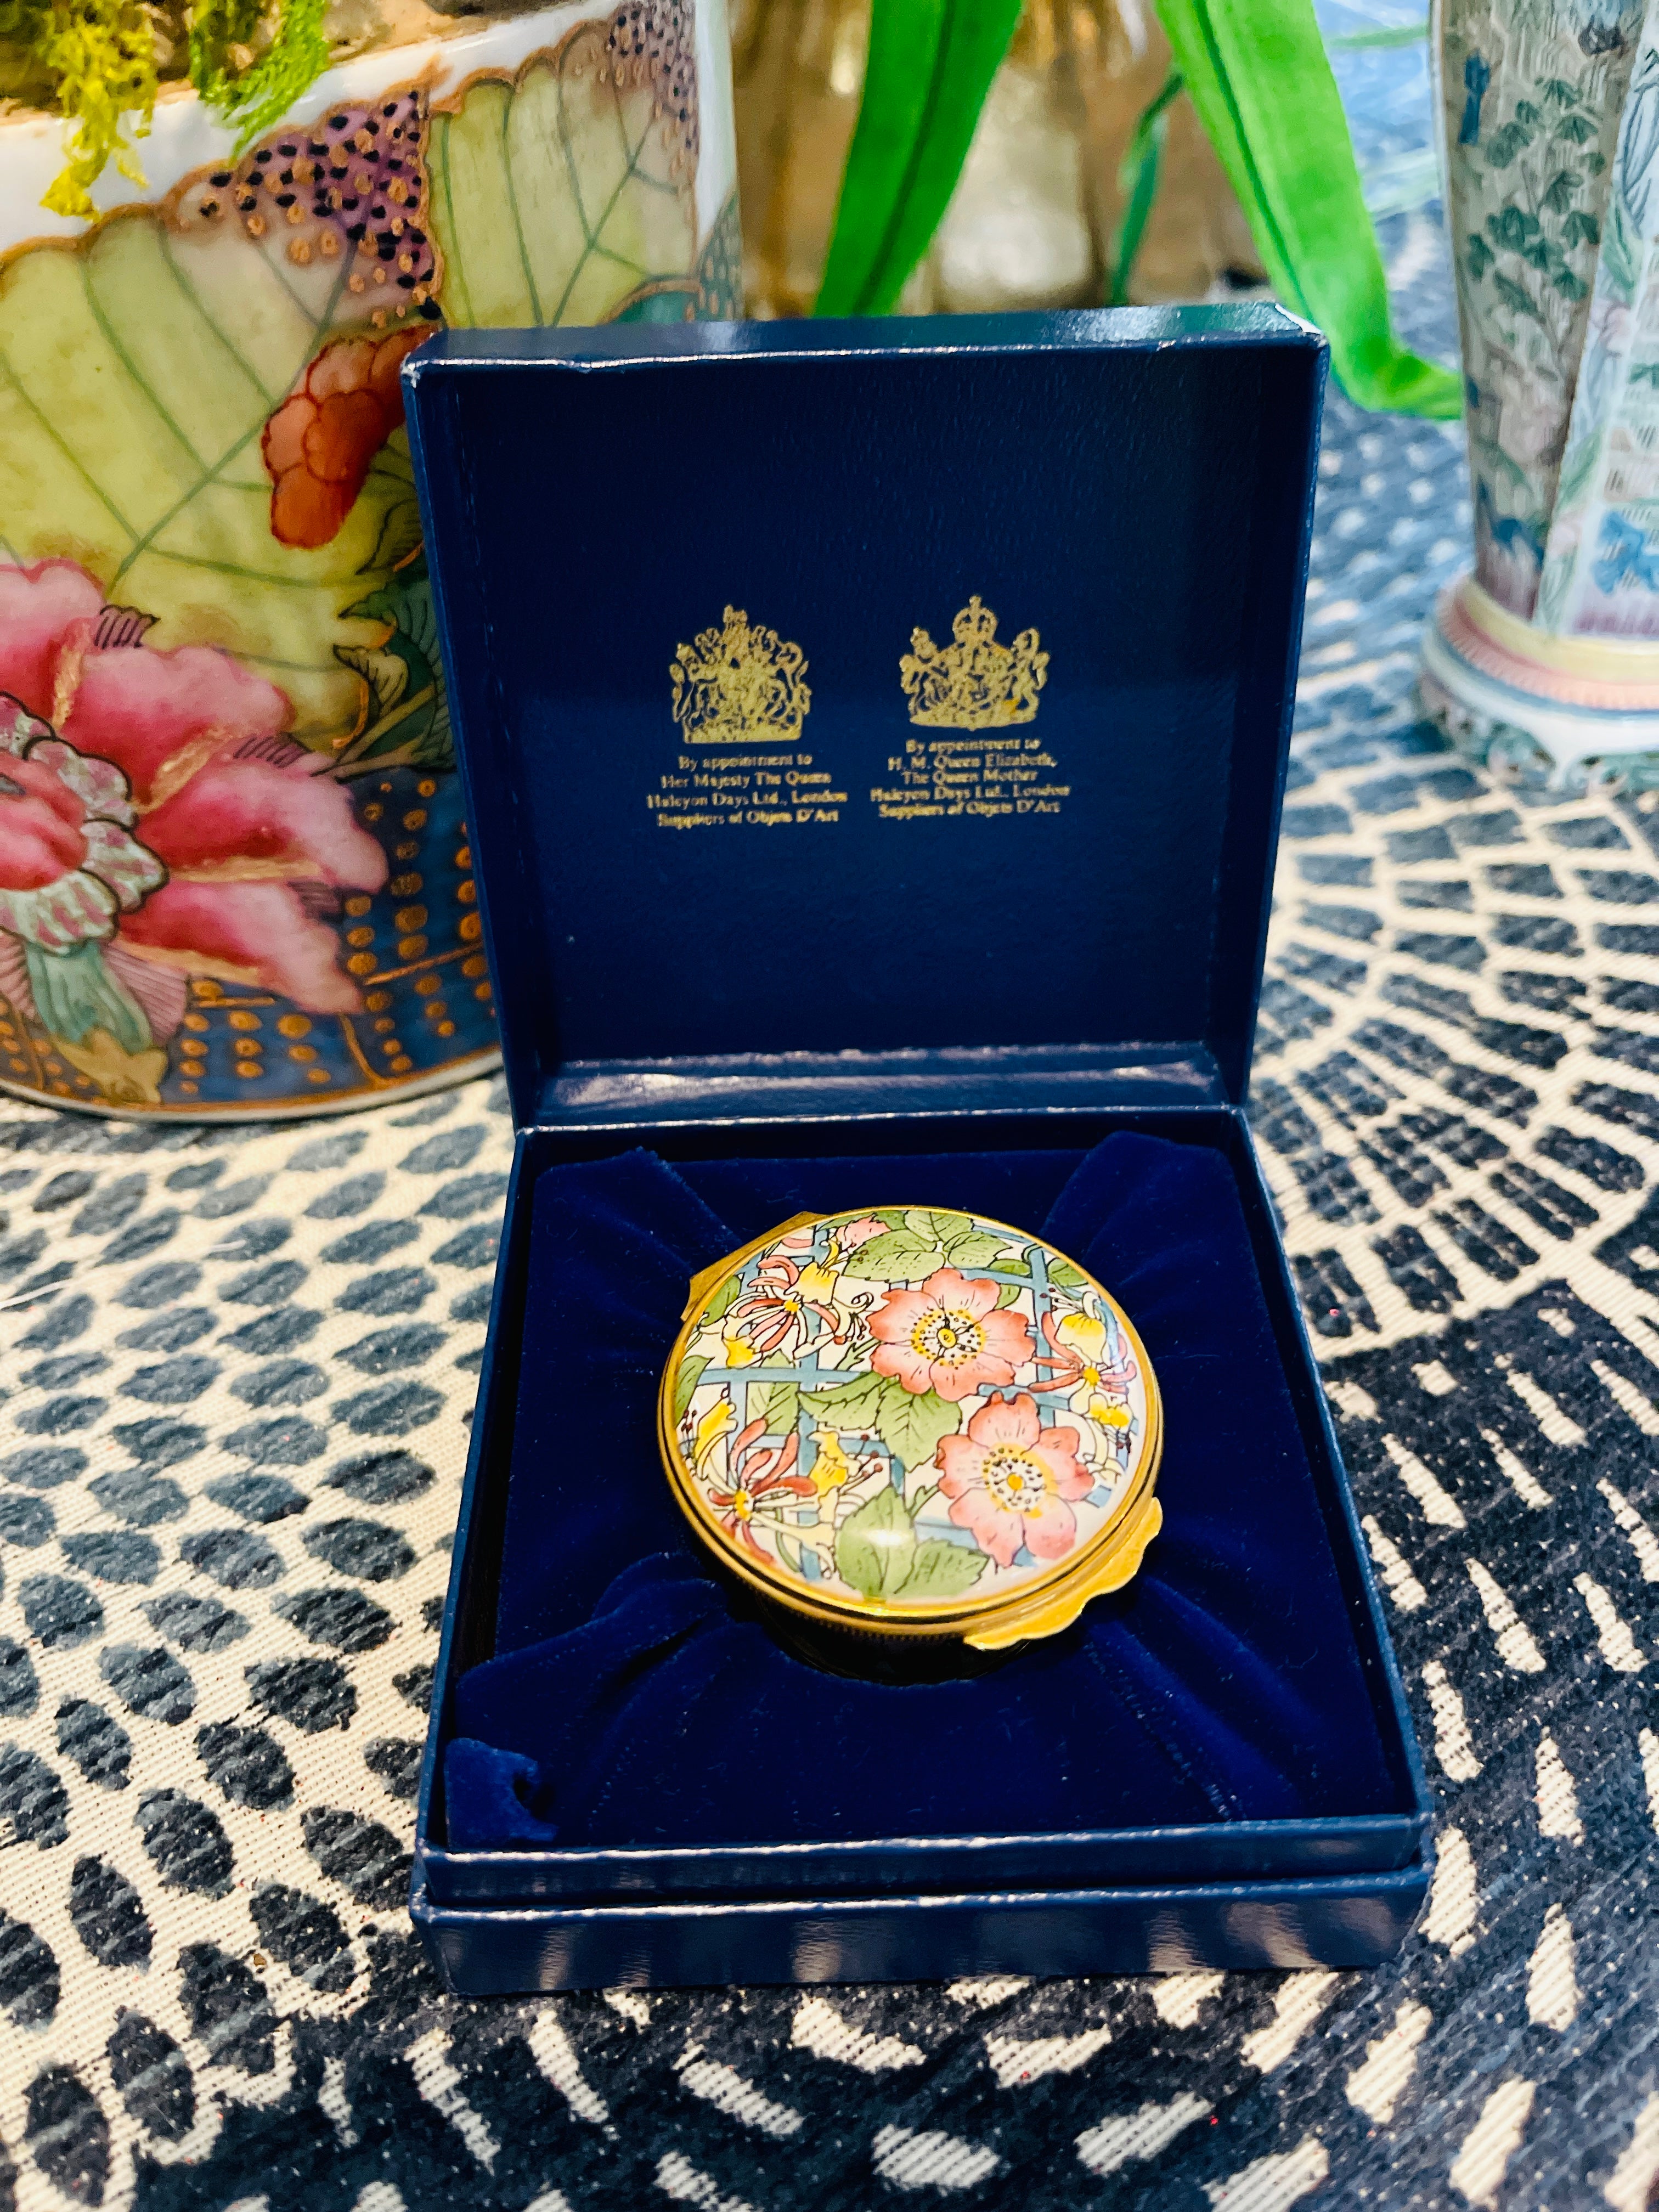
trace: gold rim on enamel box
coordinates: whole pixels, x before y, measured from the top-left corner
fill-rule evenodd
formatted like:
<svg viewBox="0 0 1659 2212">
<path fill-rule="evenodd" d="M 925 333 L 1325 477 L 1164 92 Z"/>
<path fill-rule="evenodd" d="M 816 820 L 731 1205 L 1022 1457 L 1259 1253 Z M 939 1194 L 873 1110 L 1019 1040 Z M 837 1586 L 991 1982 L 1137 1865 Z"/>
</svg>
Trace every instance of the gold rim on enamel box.
<svg viewBox="0 0 1659 2212">
<path fill-rule="evenodd" d="M 985 1654 L 1064 1630 L 1090 1600 L 1130 1581 L 1163 1520 L 1153 1490 L 1162 1448 L 1162 1399 L 1142 1342 L 1110 1292 L 1043 1240 L 986 1217 L 927 1208 L 880 1206 L 787 1220 L 696 1277 L 659 1393 L 659 1437 L 672 1488 L 703 1547 L 746 1588 L 809 1622 L 887 1642 L 952 1639 Z"/>
</svg>

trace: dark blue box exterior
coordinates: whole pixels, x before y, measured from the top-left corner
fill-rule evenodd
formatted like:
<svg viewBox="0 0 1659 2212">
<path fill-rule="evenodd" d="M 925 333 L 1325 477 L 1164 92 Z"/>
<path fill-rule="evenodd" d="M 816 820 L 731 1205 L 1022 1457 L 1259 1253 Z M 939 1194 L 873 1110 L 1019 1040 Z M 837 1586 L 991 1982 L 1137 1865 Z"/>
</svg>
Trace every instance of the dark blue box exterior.
<svg viewBox="0 0 1659 2212">
<path fill-rule="evenodd" d="M 598 1984 L 922 1979 L 997 1970 L 1047 1974 L 1376 1963 L 1398 1946 L 1422 1905 L 1431 1865 L 1427 1802 L 1412 1729 L 1311 1352 L 1243 1113 L 1291 708 L 1324 362 L 1322 341 L 1279 311 L 1249 307 L 896 322 L 443 335 L 409 366 L 409 412 L 515 1120 L 520 1131 L 456 1545 L 418 1810 L 411 1912 L 449 1985 L 476 1995 Z M 1054 1836 L 933 1838 L 690 1849 L 454 1851 L 446 1843 L 441 1758 L 455 1678 L 492 1652 L 532 1188 L 544 1167 L 648 1144 L 669 1159 L 1087 1145 L 1122 1127 L 1214 1146 L 1231 1164 L 1384 1745 L 1391 1814 Z M 749 775 L 718 819 L 664 822 L 708 768 L 670 719 L 669 660 L 730 604 L 807 646 L 812 781 L 780 798 Z M 972 593 L 1017 631 L 1036 621 L 1058 674 L 1043 697 L 1039 779 L 952 786 L 895 708 L 896 648 L 916 624 L 943 638 Z M 921 939 L 908 969 L 864 901 L 820 921 L 806 888 L 832 871 L 900 890 Z M 1013 929 L 976 923 L 963 879 L 995 882 Z M 1033 962 L 1032 933 L 1059 899 L 1067 958 Z M 942 981 L 918 994 L 915 962 Z"/>
</svg>

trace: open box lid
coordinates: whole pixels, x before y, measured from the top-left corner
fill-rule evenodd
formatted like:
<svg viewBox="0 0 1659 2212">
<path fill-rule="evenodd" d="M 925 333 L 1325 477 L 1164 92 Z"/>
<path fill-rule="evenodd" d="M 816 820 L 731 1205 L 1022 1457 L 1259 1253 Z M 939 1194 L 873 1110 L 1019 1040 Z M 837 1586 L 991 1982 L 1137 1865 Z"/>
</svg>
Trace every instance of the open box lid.
<svg viewBox="0 0 1659 2212">
<path fill-rule="evenodd" d="M 1252 306 L 927 319 L 441 333 L 405 368 L 409 417 L 514 1118 L 520 1126 L 1240 1101 L 1247 1083 L 1293 695 L 1325 362 L 1324 341 L 1279 309 Z"/>
</svg>

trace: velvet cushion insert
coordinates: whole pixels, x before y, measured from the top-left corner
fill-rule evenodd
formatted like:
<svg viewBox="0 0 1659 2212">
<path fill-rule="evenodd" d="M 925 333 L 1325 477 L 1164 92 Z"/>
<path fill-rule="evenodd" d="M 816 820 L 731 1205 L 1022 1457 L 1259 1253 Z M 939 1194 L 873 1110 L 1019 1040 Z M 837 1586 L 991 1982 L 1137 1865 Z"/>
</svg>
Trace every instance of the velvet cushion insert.
<svg viewBox="0 0 1659 2212">
<path fill-rule="evenodd" d="M 535 1188 L 495 1656 L 458 1680 L 445 1772 L 448 1841 L 453 1848 L 684 1845 L 1057 1832 L 1398 1810 L 1323 1518 L 1281 1368 L 1232 1170 L 1217 1150 L 1124 1132 L 1090 1151 L 672 1164 L 646 1151 L 543 1171 Z M 655 1432 L 656 1390 L 693 1274 L 793 1212 L 896 1203 L 974 1211 L 1042 1235 L 1111 1289 L 1141 1332 L 1164 1397 L 1164 1529 L 1127 1589 L 1092 1603 L 1078 1626 L 973 1680 L 895 1687 L 832 1678 L 792 1656 L 702 1570 L 662 1472 Z"/>
</svg>

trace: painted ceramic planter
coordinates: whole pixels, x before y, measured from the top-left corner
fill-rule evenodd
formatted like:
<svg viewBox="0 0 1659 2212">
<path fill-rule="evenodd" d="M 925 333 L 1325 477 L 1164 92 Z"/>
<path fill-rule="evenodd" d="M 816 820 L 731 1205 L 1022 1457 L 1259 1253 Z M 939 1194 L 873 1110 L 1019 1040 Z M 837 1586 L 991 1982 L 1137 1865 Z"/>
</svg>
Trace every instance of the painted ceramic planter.
<svg viewBox="0 0 1659 2212">
<path fill-rule="evenodd" d="M 1636 791 L 1659 782 L 1659 473 L 1652 459 L 1659 419 L 1659 15 L 1637 0 L 1556 0 L 1540 9 L 1514 0 L 1441 0 L 1437 17 L 1448 200 L 1459 304 L 1475 533 L 1474 574 L 1443 596 L 1424 651 L 1423 703 L 1460 745 L 1509 777 L 1567 793 L 1595 784 Z"/>
<path fill-rule="evenodd" d="M 795 1620 L 891 1646 L 923 1640 L 991 1653 L 1068 1626 L 1091 1597 L 1130 1580 L 1162 1519 L 1152 1490 L 1163 1437 L 1160 1399 L 1146 1352 L 1127 1318 L 1103 1288 L 1059 1252 L 1009 1225 L 958 1212 L 878 1206 L 862 1213 L 797 1217 L 696 1279 L 662 1387 L 659 1424 L 669 1480 L 702 1545 L 727 1574 Z"/>
<path fill-rule="evenodd" d="M 63 1105 L 180 1116 L 310 1114 L 456 1079 L 495 1059 L 494 1019 L 403 420 L 400 364 L 433 328 L 731 316 L 741 311 L 726 38 L 721 0 L 627 0 L 544 9 L 350 61 L 319 81 L 287 123 L 240 156 L 188 93 L 164 94 L 143 150 L 149 195 L 106 181 L 94 223 L 60 222 L 37 204 L 61 159 L 61 125 L 43 118 L 0 123 L 0 1085 Z"/>
</svg>

